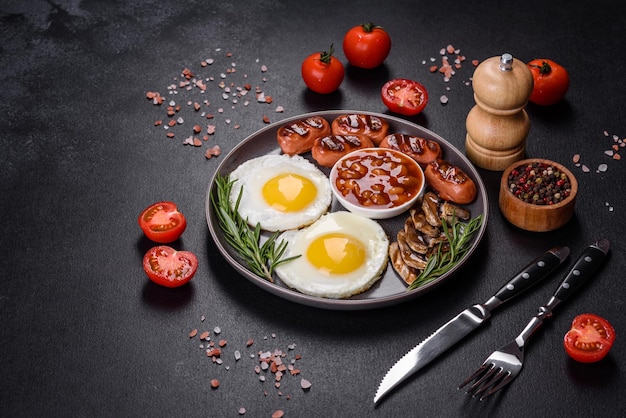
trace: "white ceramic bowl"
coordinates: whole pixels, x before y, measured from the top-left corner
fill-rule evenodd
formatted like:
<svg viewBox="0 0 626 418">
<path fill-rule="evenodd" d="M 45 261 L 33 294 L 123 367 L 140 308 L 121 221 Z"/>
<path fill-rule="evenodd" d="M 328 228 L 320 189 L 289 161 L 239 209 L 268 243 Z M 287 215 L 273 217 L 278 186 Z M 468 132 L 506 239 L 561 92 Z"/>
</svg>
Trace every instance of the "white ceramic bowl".
<svg viewBox="0 0 626 418">
<path fill-rule="evenodd" d="M 399 215 L 409 210 L 424 193 L 426 183 L 423 171 L 417 162 L 402 152 L 386 148 L 367 148 L 354 151 L 344 156 L 332 167 L 330 175 L 331 188 L 336 198 L 343 207 L 353 213 L 372 219 L 388 219 Z M 361 193 L 352 193 L 357 189 Z"/>
</svg>

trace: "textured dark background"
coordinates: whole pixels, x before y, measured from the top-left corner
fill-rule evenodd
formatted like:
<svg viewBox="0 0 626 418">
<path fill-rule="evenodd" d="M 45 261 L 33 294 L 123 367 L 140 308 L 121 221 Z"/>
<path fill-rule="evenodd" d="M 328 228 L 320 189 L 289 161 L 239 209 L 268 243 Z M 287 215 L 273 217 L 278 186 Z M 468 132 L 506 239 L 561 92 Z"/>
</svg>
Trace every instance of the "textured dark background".
<svg viewBox="0 0 626 418">
<path fill-rule="evenodd" d="M 246 416 L 267 417 L 280 408 L 289 416 L 620 416 L 626 411 L 623 395 L 626 317 L 624 306 L 625 165 L 603 154 L 614 143 L 610 136 L 626 137 L 624 115 L 624 7 L 621 1 L 527 1 L 523 2 L 449 1 L 177 1 L 0 1 L 0 274 L 0 354 L 0 409 L 4 416 L 233 416 L 246 407 Z M 221 257 L 207 230 L 204 204 L 208 180 L 223 157 L 240 141 L 264 126 L 263 114 L 273 121 L 311 111 L 329 109 L 357 109 L 385 112 L 378 93 L 383 82 L 394 77 L 415 78 L 428 87 L 432 100 L 422 115 L 412 119 L 464 150 L 465 117 L 473 105 L 471 59 L 486 59 L 507 51 L 525 62 L 537 57 L 550 57 L 568 68 L 572 84 L 565 101 L 552 108 L 528 107 L 531 123 L 527 156 L 549 158 L 567 165 L 581 182 L 575 217 L 566 227 L 551 233 L 526 233 L 505 222 L 497 207 L 498 173 L 480 171 L 488 190 L 490 215 L 487 233 L 474 256 L 455 278 L 426 296 L 394 307 L 362 312 L 340 312 L 307 307 L 272 296 L 237 274 Z M 561 275 L 556 275 L 495 315 L 491 322 L 434 362 L 375 409 L 372 400 L 381 377 L 400 356 L 465 306 L 486 300 L 508 277 L 541 252 L 556 245 L 570 245 L 574 258 L 591 242 L 604 236 L 612 241 L 612 255 L 601 272 L 558 312 L 532 340 L 523 372 L 507 391 L 484 403 L 473 401 L 455 387 L 494 349 L 514 336 L 551 294 Z M 188 228 L 178 245 L 199 255 L 199 272 L 189 286 L 172 291 L 149 284 L 140 264 L 149 245 L 135 222 L 142 208 L 157 200 L 175 200 L 188 218 Z M 349 68 L 339 93 L 322 97 L 307 91 L 299 75 L 301 59 L 334 43 L 338 58 L 346 62 L 340 47 L 343 35 L 353 25 L 372 21 L 387 28 L 394 44 L 384 67 L 367 72 Z M 560 341 L 574 315 L 588 311 L 607 317 L 617 329 L 617 342 L 609 358 L 588 367 L 568 360 Z M 213 90 L 205 96 L 179 88 L 179 95 L 168 95 L 168 86 L 177 82 L 184 67 L 203 77 L 219 77 L 234 62 L 237 70 L 225 79 L 260 87 L 275 100 L 270 104 L 232 105 Z M 250 354 L 275 348 L 301 355 L 299 377 L 285 376 L 280 391 L 258 380 Z M 201 149 L 181 145 L 195 121 L 205 123 L 185 102 L 208 97 L 215 112 L 216 134 Z M 155 91 L 182 104 L 185 123 L 172 140 L 153 121 L 165 118 L 165 106 L 152 106 L 145 92 Z M 213 364 L 188 334 L 191 329 L 212 330 L 218 325 L 227 344 L 223 365 Z M 448 84 L 428 70 L 431 56 L 440 62 L 439 50 L 451 43 L 468 59 Z M 208 145 L 219 144 L 224 154 L 208 161 L 203 154 Z M 591 172 L 585 173 L 571 162 L 577 152 Z M 312 382 L 311 391 L 303 392 L 299 386 L 300 376 Z M 209 388 L 212 377 L 223 382 L 218 391 Z M 215 59 L 213 66 L 199 66 L 206 57 Z M 438 102 L 442 93 L 450 97 L 447 106 Z M 243 358 L 235 363 L 233 350 L 241 350 Z M 603 162 L 609 166 L 606 172 L 595 171 Z M 256 341 L 250 349 L 244 345 L 250 337 Z"/>
</svg>

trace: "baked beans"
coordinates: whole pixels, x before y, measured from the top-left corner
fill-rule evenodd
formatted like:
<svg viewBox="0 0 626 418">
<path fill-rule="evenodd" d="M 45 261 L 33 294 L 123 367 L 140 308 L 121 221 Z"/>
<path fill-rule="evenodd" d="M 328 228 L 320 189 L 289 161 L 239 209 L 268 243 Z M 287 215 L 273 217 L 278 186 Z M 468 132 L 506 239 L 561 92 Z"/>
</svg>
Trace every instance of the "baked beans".
<svg viewBox="0 0 626 418">
<path fill-rule="evenodd" d="M 409 157 L 400 152 L 389 149 L 378 148 L 355 151 L 337 163 L 336 170 L 337 176 L 334 180 L 336 188 L 346 200 L 353 204 L 374 208 L 378 207 L 389 208 L 400 206 L 410 200 L 423 189 L 424 175 L 418 164 Z"/>
</svg>

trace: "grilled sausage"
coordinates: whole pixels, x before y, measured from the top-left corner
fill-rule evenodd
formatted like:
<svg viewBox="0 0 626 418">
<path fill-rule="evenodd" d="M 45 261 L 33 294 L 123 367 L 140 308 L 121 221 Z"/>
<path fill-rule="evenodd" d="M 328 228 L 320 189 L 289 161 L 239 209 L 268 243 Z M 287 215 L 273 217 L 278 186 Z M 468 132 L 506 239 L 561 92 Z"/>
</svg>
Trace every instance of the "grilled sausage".
<svg viewBox="0 0 626 418">
<path fill-rule="evenodd" d="M 326 167 L 331 167 L 342 157 L 350 152 L 359 149 L 373 147 L 374 145 L 372 141 L 369 137 L 362 135 L 331 135 L 320 137 L 315 140 L 311 151 L 313 159 L 321 166 Z"/>
<path fill-rule="evenodd" d="M 472 202 L 475 198 L 477 193 L 477 189 L 474 182 L 463 170 L 444 160 L 439 159 L 428 164 L 425 170 L 425 175 L 427 182 L 439 195 L 442 199 L 454 202 L 460 204 L 467 204 Z"/>
<path fill-rule="evenodd" d="M 388 134 L 379 145 L 381 147 L 389 148 L 397 150 L 411 157 L 416 161 L 424 168 L 426 165 L 435 160 L 441 158 L 442 154 L 442 150 L 440 145 L 438 142 L 412 135 L 395 133 L 397 134 Z"/>
<path fill-rule="evenodd" d="M 330 134 L 330 123 L 324 118 L 317 116 L 312 116 L 302 120 L 295 121 L 290 124 L 280 127 L 277 132 L 277 141 L 283 153 L 289 155 L 302 154 L 311 150 L 315 139 L 322 136 L 326 136 Z"/>
<path fill-rule="evenodd" d="M 361 114 L 347 114 L 336 117 L 331 124 L 331 133 L 335 135 L 355 135 L 355 134 L 368 136 L 376 146 L 381 143 L 381 142 L 387 134 L 389 129 L 389 125 L 387 121 L 376 116 Z"/>
</svg>

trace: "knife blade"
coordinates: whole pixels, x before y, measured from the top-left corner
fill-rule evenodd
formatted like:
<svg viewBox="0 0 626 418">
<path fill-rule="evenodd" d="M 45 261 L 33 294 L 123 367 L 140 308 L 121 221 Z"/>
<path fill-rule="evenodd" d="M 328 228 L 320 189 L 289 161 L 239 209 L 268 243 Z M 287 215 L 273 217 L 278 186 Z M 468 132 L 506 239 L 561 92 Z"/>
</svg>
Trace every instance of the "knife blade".
<svg viewBox="0 0 626 418">
<path fill-rule="evenodd" d="M 419 370 L 471 332 L 489 319 L 493 310 L 521 293 L 544 278 L 562 264 L 569 255 L 570 249 L 565 246 L 552 248 L 529 263 L 484 303 L 471 306 L 460 313 L 443 325 L 427 338 L 418 344 L 395 363 L 383 378 L 375 395 L 374 400 L 375 405 L 384 397 L 401 383 L 414 373 Z"/>
</svg>

